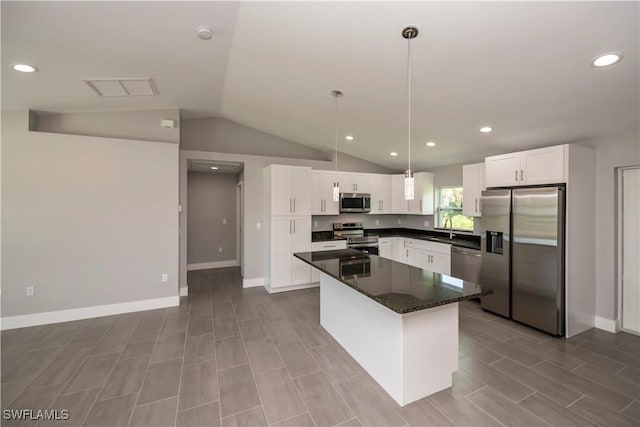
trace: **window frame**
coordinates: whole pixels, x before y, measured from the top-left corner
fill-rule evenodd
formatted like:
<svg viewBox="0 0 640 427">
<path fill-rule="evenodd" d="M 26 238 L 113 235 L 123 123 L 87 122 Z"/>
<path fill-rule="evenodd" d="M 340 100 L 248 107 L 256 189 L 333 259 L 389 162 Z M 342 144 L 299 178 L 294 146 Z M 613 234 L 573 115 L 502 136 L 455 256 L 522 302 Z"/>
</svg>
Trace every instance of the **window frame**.
<svg viewBox="0 0 640 427">
<path fill-rule="evenodd" d="M 444 221 L 442 217 L 443 212 L 452 211 L 458 212 L 471 220 L 473 225 L 470 229 L 466 229 L 454 228 L 452 230 L 457 232 L 466 233 L 473 233 L 475 224 L 474 217 L 469 216 L 462 214 L 463 209 L 462 204 L 464 204 L 464 200 L 462 197 L 463 186 L 454 185 L 450 186 L 443 186 L 437 188 L 438 202 L 436 210 L 437 212 L 435 220 L 436 223 L 434 229 L 443 230 L 450 230 L 444 227 Z M 442 207 L 442 200 L 443 190 L 447 189 L 460 189 L 461 199 L 462 203 L 460 207 Z"/>
</svg>

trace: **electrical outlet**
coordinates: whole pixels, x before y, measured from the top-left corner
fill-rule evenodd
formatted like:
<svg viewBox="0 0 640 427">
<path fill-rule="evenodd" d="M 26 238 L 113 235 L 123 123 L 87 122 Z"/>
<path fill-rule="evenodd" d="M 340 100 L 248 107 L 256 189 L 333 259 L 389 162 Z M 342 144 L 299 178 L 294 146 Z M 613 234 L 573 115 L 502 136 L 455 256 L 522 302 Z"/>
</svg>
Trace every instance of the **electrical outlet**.
<svg viewBox="0 0 640 427">
<path fill-rule="evenodd" d="M 429 227 L 430 225 L 430 221 L 428 220 L 424 220 L 424 225 L 425 227 Z"/>
<path fill-rule="evenodd" d="M 257 230 L 260 230 L 261 228 L 261 223 L 258 222 L 256 226 Z"/>
<path fill-rule="evenodd" d="M 223 251 L 223 247 L 219 247 L 218 249 L 219 253 L 222 253 Z"/>
<path fill-rule="evenodd" d="M 169 274 L 165 273 L 163 274 L 162 274 L 161 278 L 161 282 L 163 283 L 167 283 L 168 281 L 168 275 Z"/>
<path fill-rule="evenodd" d="M 27 286 L 26 289 L 26 296 L 34 296 L 35 292 L 34 286 Z"/>
<path fill-rule="evenodd" d="M 380 222 L 377 218 L 376 221 L 376 225 L 380 225 Z"/>
<path fill-rule="evenodd" d="M 225 218 L 223 218 L 222 222 L 225 226 L 227 223 L 227 219 Z"/>
<path fill-rule="evenodd" d="M 318 221 L 314 221 L 313 224 L 314 228 L 317 228 L 318 226 Z"/>
<path fill-rule="evenodd" d="M 398 219 L 397 222 L 399 225 L 402 224 L 402 220 L 400 219 Z"/>
</svg>

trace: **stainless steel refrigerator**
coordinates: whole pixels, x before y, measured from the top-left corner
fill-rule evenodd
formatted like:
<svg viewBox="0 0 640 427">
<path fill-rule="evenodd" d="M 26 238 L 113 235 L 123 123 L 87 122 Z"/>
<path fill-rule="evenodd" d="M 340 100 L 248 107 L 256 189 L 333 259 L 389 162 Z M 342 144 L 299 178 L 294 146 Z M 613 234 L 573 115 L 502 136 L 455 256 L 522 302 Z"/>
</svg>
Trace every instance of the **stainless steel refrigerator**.
<svg viewBox="0 0 640 427">
<path fill-rule="evenodd" d="M 488 190 L 482 193 L 481 203 L 482 209 L 481 225 L 482 265 L 479 282 L 484 287 L 493 289 L 493 294 L 482 298 L 480 303 L 484 309 L 558 336 L 564 335 L 565 307 L 564 303 L 565 261 L 564 229 L 565 225 L 565 186 L 538 187 Z"/>
</svg>

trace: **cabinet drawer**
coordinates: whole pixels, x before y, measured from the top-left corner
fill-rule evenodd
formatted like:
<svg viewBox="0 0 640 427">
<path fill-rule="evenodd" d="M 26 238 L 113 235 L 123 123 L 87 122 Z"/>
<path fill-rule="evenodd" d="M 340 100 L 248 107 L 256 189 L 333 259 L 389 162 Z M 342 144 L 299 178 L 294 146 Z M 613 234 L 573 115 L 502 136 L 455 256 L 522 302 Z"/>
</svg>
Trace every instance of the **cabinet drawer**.
<svg viewBox="0 0 640 427">
<path fill-rule="evenodd" d="M 392 244 L 392 238 L 379 238 L 378 243 L 380 247 L 385 246 L 391 246 Z"/>
<path fill-rule="evenodd" d="M 451 245 L 447 244 L 427 241 L 415 239 L 405 239 L 405 244 L 407 248 L 412 248 L 445 254 L 447 255 L 450 254 L 451 249 Z"/>
<path fill-rule="evenodd" d="M 312 252 L 321 251 L 346 249 L 346 239 L 341 241 L 334 241 L 316 242 L 312 242 L 312 249 L 311 247 Z"/>
</svg>

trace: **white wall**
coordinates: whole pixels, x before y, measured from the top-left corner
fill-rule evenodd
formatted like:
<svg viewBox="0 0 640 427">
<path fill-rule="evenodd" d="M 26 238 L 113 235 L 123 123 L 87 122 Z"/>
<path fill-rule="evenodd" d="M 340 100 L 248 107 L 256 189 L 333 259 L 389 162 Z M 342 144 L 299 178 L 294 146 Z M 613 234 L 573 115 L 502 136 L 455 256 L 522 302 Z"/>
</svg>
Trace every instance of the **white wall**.
<svg viewBox="0 0 640 427">
<path fill-rule="evenodd" d="M 640 165 L 640 134 L 631 134 L 596 144 L 596 220 L 595 239 L 596 261 L 596 315 L 605 319 L 616 320 L 618 315 L 617 304 L 616 267 L 617 263 L 616 252 L 616 196 L 617 192 L 616 179 L 616 168 L 627 166 Z"/>
<path fill-rule="evenodd" d="M 188 172 L 187 235 L 188 242 L 187 253 L 187 264 L 194 264 L 236 260 L 236 199 L 237 175 L 225 173 Z M 219 252 L 220 246 L 224 252 Z"/>
<path fill-rule="evenodd" d="M 2 317 L 171 297 L 178 297 L 178 164 L 179 148 L 176 144 L 58 134 L 28 131 L 28 112 L 2 112 Z M 35 297 L 26 297 L 24 288 L 29 285 L 35 286 Z M 168 274 L 169 283 L 160 283 L 163 272 Z"/>
</svg>

